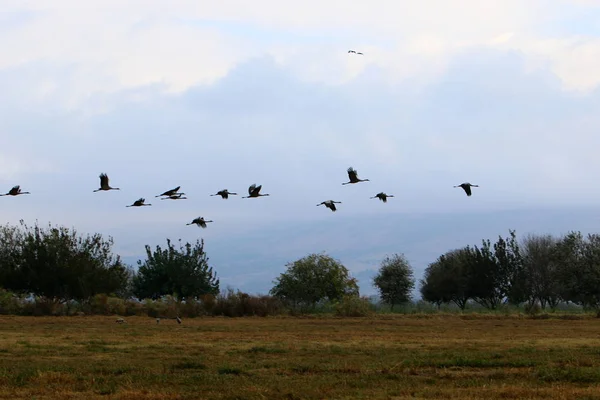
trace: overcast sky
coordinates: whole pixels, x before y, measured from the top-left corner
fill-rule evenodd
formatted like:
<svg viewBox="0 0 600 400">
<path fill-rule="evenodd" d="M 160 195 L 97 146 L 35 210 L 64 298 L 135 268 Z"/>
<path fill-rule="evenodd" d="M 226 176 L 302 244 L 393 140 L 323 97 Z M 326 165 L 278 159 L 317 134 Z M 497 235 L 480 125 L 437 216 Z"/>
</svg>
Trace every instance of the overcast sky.
<svg viewBox="0 0 600 400">
<path fill-rule="evenodd" d="M 558 210 L 564 214 L 583 208 L 590 210 L 567 229 L 585 229 L 600 200 L 598 179 L 600 138 L 600 2 L 577 0 L 380 0 L 284 2 L 272 0 L 238 1 L 68 0 L 40 1 L 2 0 L 0 22 L 0 192 L 18 184 L 32 196 L 0 197 L 0 217 L 3 223 L 48 222 L 115 237 L 115 250 L 131 261 L 144 253 L 144 244 L 163 245 L 167 237 L 189 241 L 204 237 L 207 252 L 224 283 L 250 291 L 266 291 L 285 263 L 312 252 L 326 251 L 340 259 L 356 274 L 375 269 L 380 256 L 402 251 L 418 262 L 417 275 L 440 252 L 472 242 L 458 242 L 452 227 L 467 214 L 489 219 L 487 232 L 468 224 L 457 228 L 472 241 L 508 233 L 507 210 L 537 210 L 530 231 L 556 215 L 539 210 Z M 245 196 L 250 183 L 262 184 L 265 198 L 222 200 L 208 195 L 225 188 Z M 163 202 L 154 196 L 179 184 L 190 199 Z M 120 191 L 93 193 L 103 171 Z M 371 182 L 343 186 L 350 165 Z M 215 221 L 206 230 L 184 224 L 199 216 Z M 327 199 L 342 201 L 336 213 L 315 205 Z M 454 186 L 464 182 L 479 184 L 470 198 Z M 381 191 L 397 196 L 385 204 L 368 198 Z M 143 196 L 153 207 L 124 208 Z M 408 243 L 417 226 L 421 242 Z M 349 49 L 364 52 L 364 56 L 347 53 Z M 368 279 L 360 284 L 368 293 Z"/>
</svg>

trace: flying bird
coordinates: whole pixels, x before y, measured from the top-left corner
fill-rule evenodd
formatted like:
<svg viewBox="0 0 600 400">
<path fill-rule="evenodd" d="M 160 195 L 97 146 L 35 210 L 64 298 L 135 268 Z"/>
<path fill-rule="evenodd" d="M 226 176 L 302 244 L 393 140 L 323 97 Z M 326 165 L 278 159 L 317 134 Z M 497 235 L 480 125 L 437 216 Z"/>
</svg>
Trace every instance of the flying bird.
<svg viewBox="0 0 600 400">
<path fill-rule="evenodd" d="M 191 223 L 189 223 L 185 225 L 190 225 L 195 224 L 200 227 L 202 228 L 206 228 L 207 227 L 206 223 L 210 222 L 214 222 L 211 220 L 205 221 L 203 217 L 197 217 L 199 218 L 195 218 Z"/>
<path fill-rule="evenodd" d="M 386 193 L 382 192 L 381 192 L 370 198 L 373 199 L 377 198 L 383 202 L 385 203 L 387 202 L 387 198 L 391 197 L 395 197 L 392 195 L 387 195 Z"/>
<path fill-rule="evenodd" d="M 210 196 L 216 196 L 218 195 L 222 197 L 222 199 L 228 199 L 229 195 L 237 195 L 237 193 L 233 193 L 228 191 L 227 189 L 224 189 L 219 191 L 215 194 L 211 194 Z"/>
<path fill-rule="evenodd" d="M 352 53 L 356 54 L 356 51 L 352 50 L 349 50 L 348 53 Z"/>
<path fill-rule="evenodd" d="M 0 196 L 14 196 L 26 194 L 30 194 L 30 192 L 22 192 L 19 185 L 16 185 L 8 192 L 5 194 L 0 194 Z"/>
<path fill-rule="evenodd" d="M 342 184 L 342 185 L 353 184 L 360 182 L 370 181 L 368 180 L 370 179 L 359 179 L 357 175 L 357 171 L 351 167 L 347 170 L 349 178 L 349 182 L 343 183 Z"/>
<path fill-rule="evenodd" d="M 179 186 L 175 188 L 164 192 L 164 193 L 161 194 L 154 197 L 167 196 L 171 196 L 177 194 L 177 193 L 180 188 L 180 186 Z M 186 193 L 181 193 L 184 194 Z"/>
<path fill-rule="evenodd" d="M 361 52 L 358 52 L 355 54 L 360 55 L 365 55 Z"/>
<path fill-rule="evenodd" d="M 479 187 L 478 185 L 474 185 L 469 183 L 463 183 L 461 184 L 453 187 L 455 188 L 460 187 L 464 190 L 468 197 L 472 195 L 471 187 Z"/>
<path fill-rule="evenodd" d="M 100 188 L 96 190 L 93 191 L 96 192 L 101 191 L 116 190 L 120 190 L 120 188 L 114 188 L 109 186 L 109 180 L 108 176 L 104 173 L 103 173 L 99 175 L 100 179 Z"/>
<path fill-rule="evenodd" d="M 187 197 L 181 197 L 186 194 L 184 193 L 177 193 L 170 195 L 166 197 L 161 198 L 161 200 L 166 200 L 170 199 L 174 200 L 183 199 L 187 199 Z"/>
<path fill-rule="evenodd" d="M 317 206 L 324 205 L 328 208 L 331 209 L 332 213 L 336 211 L 336 207 L 335 204 L 337 203 L 341 204 L 342 203 L 338 201 L 328 200 L 318 204 L 317 205 Z"/>
<path fill-rule="evenodd" d="M 143 198 L 141 198 L 137 200 L 132 204 L 125 207 L 134 207 L 147 206 L 151 206 L 151 204 L 145 204 L 145 199 Z"/>
<path fill-rule="evenodd" d="M 269 194 L 260 194 L 260 191 L 262 187 L 262 185 L 260 185 L 252 184 L 249 188 L 248 190 L 249 196 L 245 196 L 241 198 L 255 198 L 263 196 L 269 196 Z"/>
</svg>

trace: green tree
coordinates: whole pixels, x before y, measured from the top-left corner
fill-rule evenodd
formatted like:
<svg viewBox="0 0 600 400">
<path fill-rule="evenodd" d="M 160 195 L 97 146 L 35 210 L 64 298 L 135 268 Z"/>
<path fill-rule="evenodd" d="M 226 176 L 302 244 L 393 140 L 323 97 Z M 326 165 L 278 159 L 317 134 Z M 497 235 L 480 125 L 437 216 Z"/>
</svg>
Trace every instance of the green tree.
<svg viewBox="0 0 600 400">
<path fill-rule="evenodd" d="M 445 303 L 453 302 L 460 308 L 464 310 L 469 299 L 469 261 L 472 256 L 471 249 L 467 248 L 452 250 L 442 255 L 433 263 L 426 268 L 421 284 L 420 291 L 423 299 L 438 305 Z"/>
<path fill-rule="evenodd" d="M 415 284 L 412 267 L 406 258 L 403 254 L 394 254 L 392 257 L 386 256 L 381 263 L 378 273 L 373 279 L 373 284 L 379 291 L 382 301 L 387 304 L 393 309 L 394 305 L 409 302 L 411 299 L 411 292 Z"/>
<path fill-rule="evenodd" d="M 180 300 L 186 298 L 194 298 L 207 294 L 217 295 L 219 291 L 219 282 L 213 269 L 208 264 L 208 259 L 204 250 L 204 241 L 198 241 L 193 245 L 189 243 L 182 245 L 179 239 L 179 250 L 167 238 L 167 247 L 163 249 L 157 245 L 153 253 L 149 245 L 145 246 L 147 258 L 144 262 L 138 260 L 138 272 L 133 278 L 133 292 L 138 299 L 150 298 L 156 299 L 166 295 L 172 295 Z"/>
<path fill-rule="evenodd" d="M 557 255 L 556 248 L 559 241 L 551 235 L 534 235 L 530 234 L 523 239 L 521 245 L 523 261 L 524 275 L 524 281 L 528 295 L 528 300 L 531 304 L 538 302 L 543 310 L 549 305 L 553 310 L 560 302 L 561 284 L 558 273 L 559 269 L 556 257 Z"/>
<path fill-rule="evenodd" d="M 566 301 L 571 301 L 589 308 L 600 309 L 600 235 L 596 234 L 591 234 L 584 238 L 580 232 L 571 232 L 561 239 L 557 244 L 555 257 L 559 265 L 558 275 L 559 275 L 561 297 Z"/>
<path fill-rule="evenodd" d="M 54 302 L 65 302 L 72 299 L 84 301 L 99 293 L 115 293 L 127 286 L 128 270 L 121 262 L 119 257 L 112 254 L 113 238 L 106 240 L 99 234 L 80 236 L 75 229 L 48 226 L 47 230 L 36 225 L 30 228 L 22 220 L 19 227 L 4 226 L 0 231 L 0 285 L 12 291 L 42 296 Z"/>
<path fill-rule="evenodd" d="M 291 263 L 286 264 L 287 270 L 274 280 L 275 286 L 270 290 L 270 294 L 280 299 L 293 307 L 314 307 L 320 302 L 326 300 L 333 301 L 342 299 L 346 294 L 358 295 L 358 286 L 356 280 L 350 277 L 348 269 L 337 260 L 325 254 L 312 254 Z"/>
</svg>

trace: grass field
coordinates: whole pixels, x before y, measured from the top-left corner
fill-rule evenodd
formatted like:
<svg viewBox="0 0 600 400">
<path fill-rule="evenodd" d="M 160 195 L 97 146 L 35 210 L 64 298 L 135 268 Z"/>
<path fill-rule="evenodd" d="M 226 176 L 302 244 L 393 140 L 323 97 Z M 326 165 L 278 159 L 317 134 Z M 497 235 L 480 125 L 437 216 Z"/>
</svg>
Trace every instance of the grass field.
<svg viewBox="0 0 600 400">
<path fill-rule="evenodd" d="M 600 319 L 535 319 L 506 316 L 447 315 L 407 316 L 390 315 L 367 318 L 200 318 L 184 320 L 180 326 L 173 320 L 162 320 L 160 324 L 148 317 L 129 317 L 126 324 L 115 324 L 116 317 L 0 317 L 0 398 L 5 399 L 296 399 L 390 399 L 414 398 L 461 399 L 600 399 Z"/>
</svg>

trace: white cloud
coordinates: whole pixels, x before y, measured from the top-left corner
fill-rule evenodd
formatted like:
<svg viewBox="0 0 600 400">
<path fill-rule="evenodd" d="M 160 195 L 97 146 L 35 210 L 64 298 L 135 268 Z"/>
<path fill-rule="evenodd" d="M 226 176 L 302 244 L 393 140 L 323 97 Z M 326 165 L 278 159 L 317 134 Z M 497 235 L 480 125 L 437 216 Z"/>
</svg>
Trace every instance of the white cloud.
<svg viewBox="0 0 600 400">
<path fill-rule="evenodd" d="M 315 0 L 286 4 L 273 0 L 227 0 L 220 2 L 177 0 L 171 2 L 139 0 L 122 1 L 112 0 L 81 2 L 73 0 L 58 0 L 51 3 L 39 0 L 25 3 L 12 1 L 5 3 L 5 20 L 28 12 L 33 14 L 0 33 L 0 68 L 13 68 L 36 62 L 68 68 L 70 72 L 69 84 L 59 86 L 57 77 L 42 69 L 38 74 L 44 79 L 31 94 L 32 99 L 59 97 L 66 106 L 74 107 L 95 93 L 111 93 L 124 88 L 161 83 L 172 92 L 180 92 L 196 84 L 210 84 L 223 77 L 236 65 L 250 58 L 268 54 L 306 80 L 339 84 L 348 82 L 372 67 L 381 68 L 381 75 L 396 82 L 408 78 L 417 82 L 428 82 L 442 74 L 450 58 L 459 51 L 478 46 L 501 46 L 548 59 L 567 89 L 588 90 L 600 82 L 599 67 L 600 41 L 593 38 L 548 38 L 535 33 L 535 24 L 559 17 L 561 1 L 483 0 L 427 0 L 416 3 L 387 0 L 346 2 Z M 353 57 L 346 54 L 347 48 L 359 48 L 366 57 Z"/>
</svg>

